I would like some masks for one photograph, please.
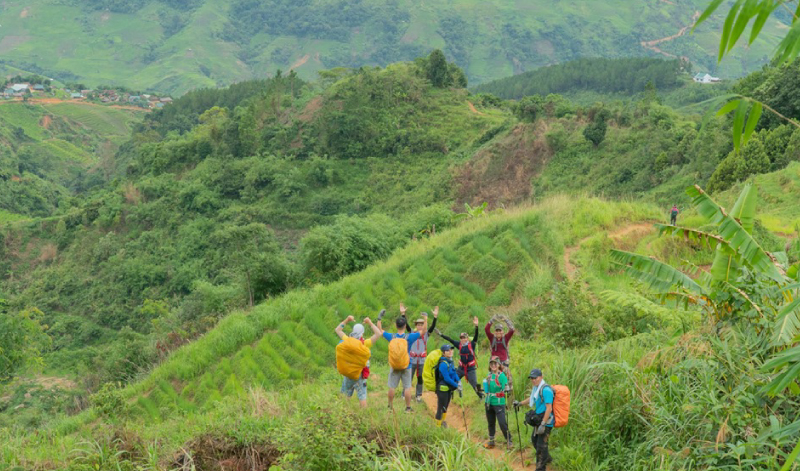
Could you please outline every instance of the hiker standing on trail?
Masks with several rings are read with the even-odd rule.
[[[473,339],[470,341],[468,334],[464,332],[460,334],[460,342],[457,342],[451,338],[444,335],[437,329],[435,329],[436,333],[444,339],[459,348],[460,362],[458,369],[458,376],[461,378],[466,377],[468,381],[480,399],[484,397],[481,387],[477,382],[477,363],[475,353],[475,347],[477,342],[479,322],[478,317],[473,317],[473,323],[475,329]]]
[[[421,403],[423,388],[423,380],[422,376],[424,363],[427,356],[427,343],[429,338],[429,334],[434,331],[438,317],[438,305],[432,310],[434,320],[430,327],[427,326],[428,316],[425,312],[421,313],[422,317],[417,319],[415,322],[416,329],[420,336],[419,340],[411,344],[409,352],[411,363],[412,381],[415,374],[417,378],[416,391],[416,401]]]
[[[405,316],[405,307],[400,303],[401,316],[396,319],[395,323],[398,333],[392,334],[388,332],[382,331],[382,326],[379,320],[378,327],[381,332],[383,337],[389,342],[389,355],[390,371],[388,377],[388,408],[393,411],[393,402],[396,388],[402,381],[403,393],[406,407],[405,412],[409,413],[412,412],[411,406],[412,394],[411,388],[412,380],[412,373],[409,353],[412,345],[421,337],[418,332],[407,333],[407,320]]]
[[[355,390],[361,407],[367,407],[367,379],[369,376],[369,361],[363,369],[360,377],[356,381],[345,376],[342,383],[341,393],[351,398]],[[380,330],[372,322],[369,318],[365,318],[363,322],[370,326],[373,332],[373,336],[368,339],[363,339],[364,327],[362,324],[355,324],[352,331],[349,336],[361,341],[367,349],[371,349],[372,345],[377,341],[380,336]],[[343,330],[345,325],[355,320],[353,315],[349,316],[336,327],[335,331],[342,342],[347,336]]]
[[[461,384],[452,359],[454,351],[452,345],[446,344],[441,347],[442,355],[435,371],[437,404],[437,409],[435,419],[437,427],[448,427],[445,421],[449,404],[453,395],[454,391],[461,389]]]
[[[677,205],[673,205],[673,206],[670,211],[670,224],[674,226],[676,225],[677,218],[679,211]]]
[[[507,444],[507,450],[511,450],[513,446],[512,436],[509,432],[506,417],[506,391],[507,379],[502,369],[501,363],[499,358],[495,356],[490,359],[490,373],[483,381],[483,390],[486,394],[485,401],[486,419],[487,417],[489,439],[485,446],[488,450],[495,447],[495,441],[496,423],[498,423]]]
[[[546,465],[553,461],[549,453],[549,436],[552,431],[555,424],[555,417],[553,413],[553,409],[554,393],[553,388],[544,381],[542,370],[535,368],[530,371],[529,378],[531,379],[532,391],[528,403],[529,407],[533,409],[535,414],[530,421],[534,428],[531,438],[532,443],[536,451],[536,471],[546,471]],[[515,400],[514,407],[518,408],[521,404]]]
[[[506,392],[510,392],[513,387],[513,382],[510,369],[510,360],[508,350],[508,345],[515,332],[513,324],[507,316],[501,315],[494,315],[485,326],[485,332],[490,343],[490,357],[497,357],[501,363],[503,371],[508,381],[508,384]],[[504,322],[508,329],[507,334],[500,322]],[[492,333],[492,326],[494,326],[494,333]]]

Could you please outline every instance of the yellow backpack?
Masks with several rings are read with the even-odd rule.
[[[389,364],[392,369],[396,371],[401,371],[407,369],[410,362],[410,358],[408,352],[408,343],[406,338],[396,337],[389,342]]]
[[[339,373],[353,380],[357,380],[361,377],[362,369],[366,366],[370,356],[370,350],[366,347],[362,341],[351,337],[346,337],[336,348],[336,365]]]

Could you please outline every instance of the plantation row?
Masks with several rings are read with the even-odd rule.
[[[254,340],[244,337],[237,352],[221,357],[205,368],[189,371],[179,371],[157,380],[148,393],[138,398],[134,410],[157,421],[169,410],[191,411],[211,405],[224,397],[243,393],[249,385],[276,388],[307,379],[334,375],[334,348],[339,339],[332,330],[339,319],[350,314],[359,319],[375,315],[380,309],[404,302],[412,313],[431,310],[433,303],[440,305],[442,330],[452,335],[466,329],[473,315],[485,319],[487,308],[509,305],[521,287],[525,276],[539,265],[558,266],[551,256],[555,247],[545,245],[553,237],[543,237],[541,215],[534,214],[483,232],[462,237],[453,246],[436,248],[415,259],[371,273],[368,280],[363,279],[357,284],[348,281],[306,294],[304,301],[295,305],[280,318],[269,316],[269,322],[260,325],[265,332]],[[386,367],[386,346],[382,345],[373,351],[373,367]],[[437,348],[436,342],[430,341],[429,350]]]

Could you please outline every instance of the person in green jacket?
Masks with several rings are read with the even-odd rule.
[[[508,451],[513,448],[512,436],[509,432],[506,417],[506,401],[505,392],[508,381],[506,376],[502,369],[499,358],[495,356],[490,359],[490,372],[483,382],[483,391],[485,394],[485,406],[488,425],[489,439],[485,446],[486,448],[490,449],[495,447],[495,441],[496,423],[499,423],[501,431],[506,440]]]

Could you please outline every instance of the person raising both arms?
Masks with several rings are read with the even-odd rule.
[[[388,409],[393,411],[393,402],[397,385],[402,383],[404,397],[406,407],[404,412],[412,412],[411,406],[412,394],[411,388],[412,380],[411,364],[409,352],[411,347],[421,336],[418,332],[407,333],[407,320],[405,316],[405,306],[400,305],[401,316],[396,319],[395,324],[397,332],[393,334],[383,331],[380,320],[377,326],[382,335],[389,343],[389,355],[390,371],[388,377]]]
[[[423,316],[415,321],[416,332],[420,334],[420,338],[412,344],[409,351],[411,364],[412,380],[415,374],[417,378],[416,391],[416,401],[421,403],[423,388],[423,380],[422,376],[423,368],[427,354],[427,345],[430,333],[434,332],[438,316],[439,308],[437,305],[432,311],[434,319],[429,329],[428,326],[428,315],[424,312],[420,314]]]
[[[466,377],[468,381],[480,399],[483,399],[484,395],[481,390],[481,386],[477,383],[477,363],[475,353],[475,348],[479,332],[479,321],[477,316],[473,318],[474,330],[473,340],[470,340],[466,332],[460,334],[460,341],[458,342],[451,338],[441,333],[439,329],[435,329],[436,333],[459,349],[460,364],[458,368],[458,374],[460,378]]]
[[[342,383],[341,393],[348,397],[352,397],[354,390],[362,407],[367,407],[367,379],[369,376],[369,360],[363,369],[359,378],[356,381],[345,376]],[[368,339],[363,339],[364,327],[362,324],[355,324],[352,331],[349,336],[362,342],[367,349],[370,349],[375,342],[380,338],[380,330],[372,322],[369,318],[365,318],[363,322],[370,326],[373,332],[373,336]],[[355,320],[353,316],[349,316],[336,327],[335,332],[343,342],[347,336],[343,330],[346,324]]]
[[[504,373],[508,381],[508,392],[513,388],[513,382],[510,370],[509,343],[515,332],[514,326],[510,319],[506,316],[497,314],[491,318],[485,327],[485,332],[490,344],[490,358],[497,357],[501,364]],[[509,332],[505,332],[503,326],[500,321],[504,322]]]

